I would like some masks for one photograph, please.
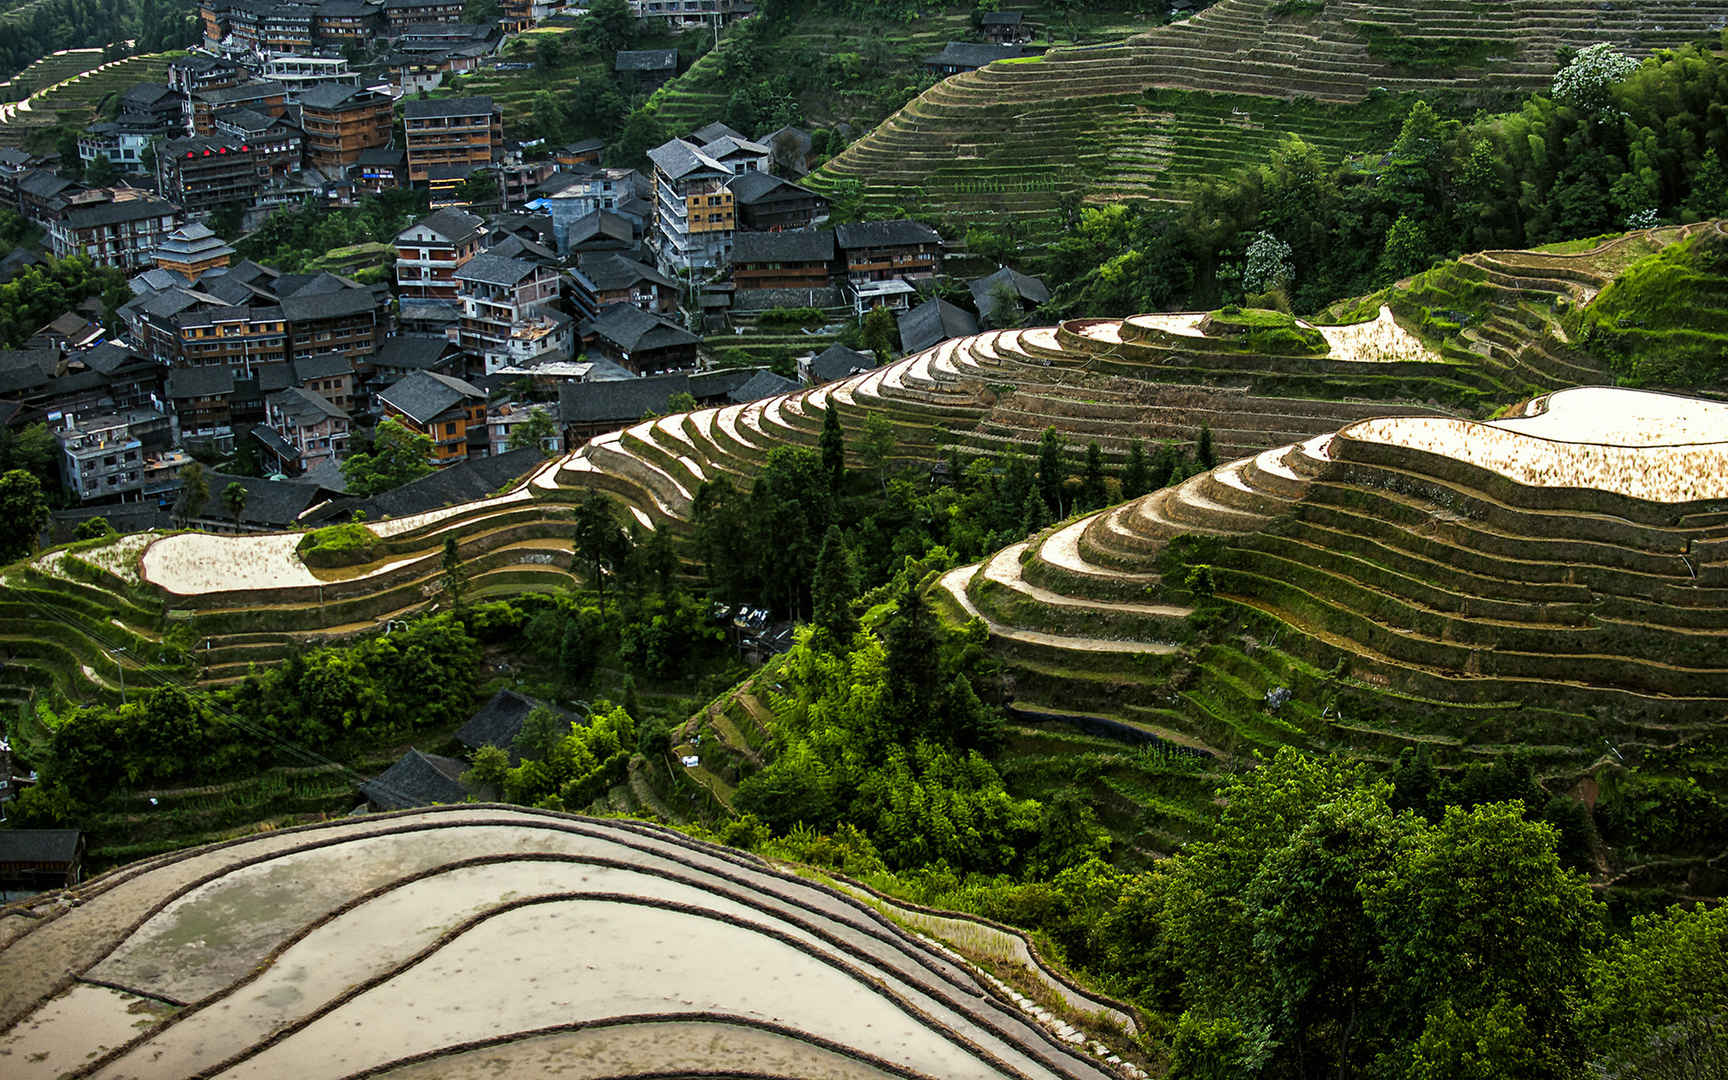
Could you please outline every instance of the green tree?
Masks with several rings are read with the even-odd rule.
[[[1038,460],[1038,490],[1053,521],[1065,517],[1062,495],[1063,487],[1067,477],[1061,441],[1054,427],[1047,427],[1042,435]]]
[[[1029,536],[1046,527],[1051,521],[1050,512],[1043,498],[1035,488],[1028,488],[1021,505],[1020,529],[1023,534]]]
[[[500,747],[487,745],[481,747],[475,752],[470,769],[464,772],[461,777],[463,785],[487,798],[500,798],[504,789],[506,780],[511,767],[508,753]]]
[[[896,597],[895,609],[883,630],[890,721],[906,740],[928,732],[936,719],[934,707],[942,677],[942,670],[934,617],[915,581],[908,579]]]
[[[819,442],[823,463],[830,476],[832,489],[838,493],[844,484],[845,463],[845,447],[844,434],[839,418],[838,409],[831,396],[824,411],[823,426]]]
[[[1146,494],[1152,489],[1151,480],[1143,440],[1137,438],[1130,446],[1128,458],[1120,479],[1121,495],[1125,500],[1137,498]]]
[[[1202,425],[1197,437],[1195,457],[1198,464],[1204,469],[1211,469],[1216,467],[1218,462],[1213,443],[1213,437],[1208,425]]]
[[[886,493],[886,466],[897,444],[896,432],[892,422],[882,412],[870,411],[866,415],[859,441],[859,456],[867,466],[876,473],[884,493]]]
[[[613,514],[611,502],[604,496],[591,490],[577,506],[574,517],[574,548],[573,569],[584,572],[595,589],[603,613],[605,606],[605,579],[607,574],[615,572],[621,559],[627,552],[627,541]]]
[[[1636,917],[1629,929],[1592,960],[1588,974],[1589,991],[1583,1011],[1584,1028],[1597,1059],[1609,1075],[1679,1080],[1683,1077],[1712,1080],[1728,1076],[1728,1023],[1728,906],[1671,907],[1668,911]]]
[[[208,482],[202,465],[195,461],[182,467],[178,476],[180,487],[175,506],[174,516],[183,525],[200,514],[209,498]]]
[[[393,489],[434,471],[430,461],[434,450],[431,438],[408,428],[392,417],[385,417],[375,428],[370,452],[353,454],[339,464],[349,491],[361,498]]]
[[[0,533],[0,563],[10,563],[34,552],[40,535],[50,517],[48,506],[40,483],[34,475],[14,468],[0,476],[0,518],[6,523]]]
[[[460,611],[466,580],[466,572],[462,562],[458,543],[455,537],[449,535],[443,542],[441,561],[441,582],[444,598],[451,610]]]
[[[1101,448],[1095,440],[1088,444],[1079,499],[1085,509],[1094,509],[1104,506],[1108,498],[1108,492]]]
[[[543,457],[550,457],[553,452],[548,445],[557,437],[557,425],[549,408],[536,407],[530,409],[528,419],[516,425],[511,429],[506,448],[513,451],[532,447],[540,450]]]
[[[817,449],[807,447],[778,447],[771,451],[753,485],[749,501],[748,527],[757,565],[752,577],[794,619],[809,611],[808,595],[821,542],[834,518],[834,501],[829,490],[829,477]]]
[[[474,172],[456,188],[457,197],[470,206],[490,206],[498,202],[500,191],[497,176],[491,169],[487,168]]]
[[[104,154],[99,154],[86,165],[83,172],[83,181],[92,188],[111,186],[119,174],[112,161]]]
[[[241,516],[247,503],[248,495],[247,489],[241,482],[233,481],[225,486],[221,494],[221,499],[238,529]]]
[[[858,590],[857,572],[838,525],[830,525],[824,537],[815,567],[813,583],[813,620],[818,627],[827,633],[836,648],[846,648],[858,628],[858,622],[853,610],[853,602]]]
[[[104,516],[95,516],[80,522],[74,530],[73,537],[74,541],[81,541],[117,535],[116,531]]]
[[[886,364],[899,346],[898,326],[893,312],[885,307],[877,306],[866,313],[862,322],[862,345],[875,355],[879,364]]]

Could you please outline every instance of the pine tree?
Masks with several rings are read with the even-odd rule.
[[[927,728],[931,722],[942,672],[934,617],[914,581],[909,580],[897,598],[896,609],[885,627],[885,656],[890,714],[902,731],[913,734]]]
[[[453,537],[448,537],[444,540],[441,564],[443,590],[451,608],[459,610],[465,582],[465,572],[461,562],[457,540]]]
[[[1096,440],[1088,443],[1080,496],[1080,500],[1085,509],[1094,509],[1104,506],[1108,498],[1108,494],[1101,449]]]
[[[829,398],[824,414],[823,426],[819,442],[824,469],[830,474],[832,490],[838,492],[844,483],[845,451],[844,435],[833,399]]]
[[[1120,479],[1121,495],[1125,500],[1137,498],[1146,494],[1151,490],[1148,466],[1143,440],[1137,440],[1131,445],[1127,462]]]
[[[1044,528],[1050,521],[1048,510],[1043,499],[1036,490],[1028,490],[1022,505],[1021,516],[1022,531],[1029,536]]]
[[[1062,446],[1054,426],[1044,431],[1040,447],[1038,470],[1038,489],[1051,515],[1056,519],[1062,518],[1062,492],[1065,475]]]
[[[1174,443],[1168,439],[1160,443],[1159,449],[1153,460],[1148,476],[1147,491],[1159,490],[1171,483],[1179,462],[1179,455]]]
[[[835,647],[844,648],[859,628],[852,604],[858,589],[857,574],[849,551],[838,526],[831,525],[824,537],[814,572],[812,591],[815,624],[830,637]]]
[[[1203,469],[1211,469],[1216,467],[1218,463],[1213,445],[1212,434],[1208,425],[1201,425],[1197,441],[1195,458]]]

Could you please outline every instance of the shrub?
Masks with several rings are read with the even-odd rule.
[[[330,568],[361,565],[375,561],[379,557],[378,546],[380,539],[372,530],[357,521],[325,527],[306,534],[297,546],[297,553],[306,566],[314,568]]]

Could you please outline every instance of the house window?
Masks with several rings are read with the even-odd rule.
[[[456,432],[456,422],[447,422],[445,425],[445,435],[454,435]]]

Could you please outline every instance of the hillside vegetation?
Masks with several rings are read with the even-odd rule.
[[[1190,19],[1112,45],[1054,50],[1036,62],[1000,63],[938,83],[824,168],[816,181],[836,192],[846,181],[861,184],[864,209],[882,214],[905,205],[970,224],[1000,215],[1048,230],[1065,197],[1107,202],[1123,195],[1178,199],[1188,174],[1219,175],[1255,161],[1254,148],[1287,133],[1302,134],[1336,155],[1365,147],[1352,135],[1357,114],[1343,110],[1331,128],[1324,105],[1293,117],[1291,101],[1352,105],[1386,92],[1460,96],[1460,104],[1491,104],[1503,95],[1538,90],[1553,76],[1559,49],[1606,41],[1636,53],[1717,35],[1723,28],[1722,13],[1678,0],[1644,0],[1605,7],[1531,0],[1479,5],[1468,0],[1328,0],[1323,4],[1288,5],[1268,0],[1223,0]],[[1245,95],[1260,101],[1221,108],[1205,95]],[[1184,170],[1168,179],[1162,173],[1170,162]]]

